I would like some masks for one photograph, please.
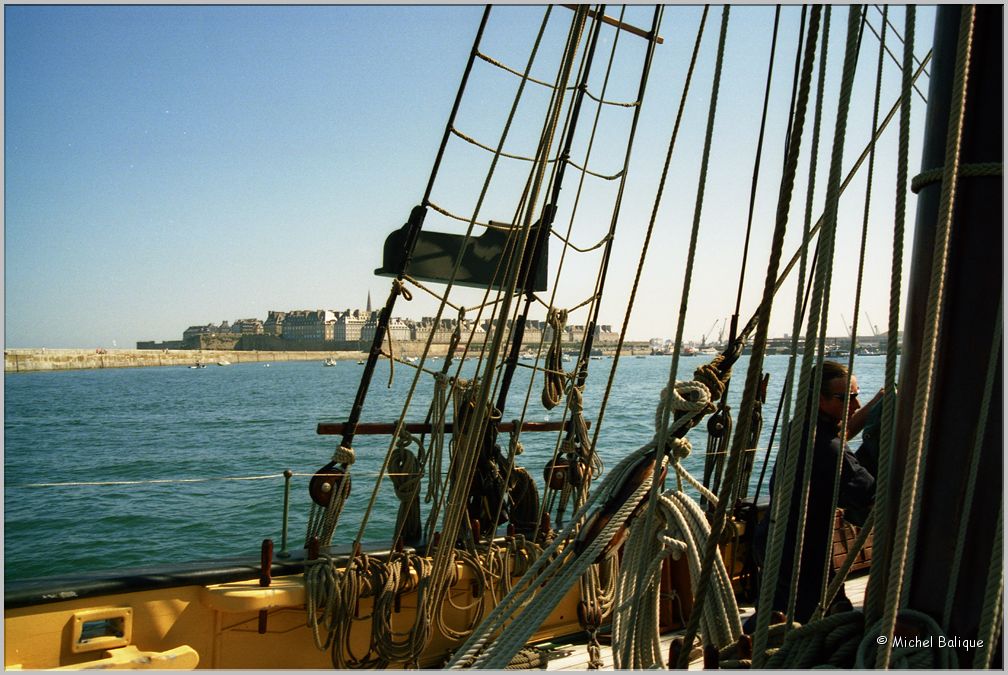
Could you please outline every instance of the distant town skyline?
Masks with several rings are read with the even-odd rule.
[[[351,314],[360,325],[377,321],[381,307],[376,309],[371,305],[369,296],[363,307],[348,306],[339,309],[325,308],[309,309],[267,310],[265,317],[240,317],[232,319],[223,319],[219,322],[192,323],[181,331],[181,339],[186,340],[190,335],[224,332],[241,335],[250,334],[265,334],[281,336],[281,330],[275,321],[271,327],[270,322],[278,314],[281,325],[285,319],[296,315],[325,314],[319,321],[342,322]],[[697,337],[689,336],[684,338],[684,344],[716,345],[725,343],[730,333],[728,317],[721,321],[717,321],[708,332]],[[414,331],[413,339],[425,339],[432,327],[430,323],[432,316],[401,316],[393,313],[392,324],[405,325]],[[667,346],[674,341],[666,336],[652,336],[646,339],[627,339],[634,342],[648,342],[653,347]],[[137,341],[137,346],[161,342],[179,341],[179,334]],[[858,334],[859,338],[880,338],[886,334],[866,321],[868,331]],[[337,340],[360,339],[359,325],[358,332],[348,337],[345,332],[328,338]],[[606,334],[617,335],[612,324],[600,322],[600,327]],[[445,325],[454,325],[456,319],[444,316],[440,322]],[[827,335],[828,340],[844,340],[848,335]],[[545,321],[533,319],[530,324],[539,329],[544,325]],[[770,337],[775,340],[785,340],[790,338],[789,333]],[[581,324],[570,324],[568,328],[584,329]],[[485,327],[491,319],[485,318],[478,324]],[[372,332],[366,338],[371,339]]]

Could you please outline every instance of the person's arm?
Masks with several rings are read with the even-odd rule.
[[[855,455],[843,443],[842,450],[839,439],[834,439],[831,444],[832,455],[835,460],[837,452],[843,452],[838,500],[837,506],[843,509],[845,519],[855,525],[863,525],[871,509],[875,496],[875,477],[859,463]]]
[[[867,403],[854,412],[848,419],[846,430],[848,440],[860,433],[864,427],[868,416],[872,409],[881,402],[884,392],[884,387]]]

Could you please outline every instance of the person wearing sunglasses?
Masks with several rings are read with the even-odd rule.
[[[847,439],[858,433],[865,424],[866,416],[861,410],[857,379],[842,364],[824,360],[819,395],[810,397],[809,407],[815,406],[815,429],[799,575],[793,620],[803,624],[809,621],[820,601],[823,589],[823,571],[829,558],[829,580],[835,575],[830,553],[834,527],[833,488],[839,461],[841,469],[837,505],[844,510],[846,520],[856,525],[863,524],[874,502],[875,477],[859,463],[855,455],[840,438],[842,421],[847,418]],[[803,487],[805,454],[803,441],[800,446],[782,557],[772,605],[773,610],[786,612],[793,566],[793,552],[797,547],[798,510]],[[762,567],[769,530],[773,526],[768,515],[757,527],[753,542],[758,564]],[[851,609],[852,605],[841,587],[827,613],[834,613]],[[777,458],[769,486],[772,514],[777,467],[783,467],[787,449],[782,449]],[[746,623],[744,630],[750,633],[755,627],[755,614]],[[871,401],[871,407],[876,407],[882,392]]]

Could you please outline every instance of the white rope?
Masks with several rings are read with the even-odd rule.
[[[666,667],[662,652],[658,621],[660,574],[664,558],[671,554],[677,560],[685,553],[689,566],[692,590],[695,592],[702,566],[700,554],[710,534],[710,528],[702,511],[693,499],[679,491],[670,491],[658,496],[656,519],[637,523],[632,529],[624,548],[623,561],[617,587],[616,609],[613,614],[613,664],[615,669],[634,669]],[[701,622],[701,631],[708,641],[720,648],[736,640],[741,632],[739,614],[729,576],[722,559],[716,557],[714,575],[715,591],[713,601],[706,604]],[[637,575],[643,561],[647,569],[644,577]]]
[[[341,464],[353,464],[355,461],[355,452],[352,448],[348,448],[340,445],[334,452],[332,459],[333,462]]]
[[[606,476],[549,547],[467,641],[457,651],[448,667],[503,668],[562,599],[576,579],[582,575],[651,490],[653,474],[643,481],[581,554],[573,554],[572,540],[594,507],[615,495],[641,460],[656,449],[656,440],[626,456],[613,471]],[[659,410],[670,407],[686,412],[667,428],[668,437],[674,439],[677,432],[705,410],[710,398],[707,386],[696,382],[677,382],[670,397],[667,390],[663,392]],[[667,458],[662,454],[663,467]],[[685,393],[691,393],[690,400],[686,398]],[[535,594],[535,603],[529,602]]]
[[[682,478],[699,492],[702,497],[707,500],[715,509],[719,501],[717,495],[708,489],[698,480],[682,467],[680,463],[676,462],[674,466],[677,472]]]
[[[574,555],[573,541],[579,527],[593,508],[615,493],[629,473],[643,457],[654,449],[650,444],[631,453],[604,479],[567,526],[513,587],[470,638],[459,648],[447,667],[503,668],[566,593],[577,578],[584,573],[632,511],[650,486],[650,480],[645,480],[585,550],[579,555]],[[536,603],[528,603],[532,595],[536,595]],[[498,635],[505,622],[508,627]],[[545,613],[537,619],[535,615]]]

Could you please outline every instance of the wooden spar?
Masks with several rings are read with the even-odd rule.
[[[355,427],[355,433],[361,435],[378,435],[395,433],[396,423],[358,423]],[[547,432],[564,430],[568,428],[569,422],[540,422],[526,421],[521,423],[521,432]],[[347,423],[331,422],[322,422],[317,425],[317,435],[340,435],[345,433]],[[404,423],[402,428],[410,433],[429,433],[433,431],[433,425],[429,423]],[[501,422],[497,427],[497,431],[507,433],[513,431],[515,424],[511,422]],[[450,434],[453,430],[453,423],[445,423],[445,431]],[[590,422],[587,423],[590,428]]]
[[[966,504],[970,461],[981,414],[987,371],[1003,284],[1003,177],[970,175],[968,166],[988,163],[1000,165],[1003,159],[1003,6],[978,4],[969,66],[960,158],[960,175],[955,195],[939,341],[935,357],[932,413],[925,437],[926,470],[917,483],[920,494],[919,519],[910,542],[915,560],[911,575],[903,582],[909,586],[907,606],[942,621],[948,584],[956,583],[950,622],[942,626],[945,636],[976,640],[999,513],[1002,509],[1003,354],[997,355],[996,376],[990,398],[973,499]],[[927,184],[919,193],[903,343],[890,485],[877,487],[897,497],[890,500],[889,521],[896,524],[909,442],[930,279],[941,182]],[[942,5],[937,8],[935,40],[921,170],[925,172],[946,166],[945,152],[959,19],[965,5]],[[874,541],[871,592],[885,598],[894,579],[886,577],[895,546],[891,527],[885,541]],[[955,540],[966,508],[970,515],[958,578],[953,579]],[[970,668],[976,651],[959,648],[959,667]]]
[[[612,25],[616,28],[646,39],[653,39],[656,44],[663,44],[665,40],[660,36],[652,33],[640,28],[605,15],[600,16],[598,12],[588,9],[588,16],[595,18],[608,25]],[[564,4],[563,7],[573,10],[576,9],[577,5],[569,4]]]

